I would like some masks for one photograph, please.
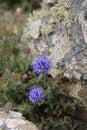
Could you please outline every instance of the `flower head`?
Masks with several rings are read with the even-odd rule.
[[[34,71],[38,74],[43,73],[48,73],[48,71],[49,71],[51,67],[51,63],[49,59],[48,58],[43,56],[39,56],[34,62],[33,67]]]
[[[31,89],[28,93],[28,97],[29,99],[33,104],[39,102],[43,100],[45,96],[43,90],[40,88],[34,87],[36,88]]]

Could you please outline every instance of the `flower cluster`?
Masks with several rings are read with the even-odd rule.
[[[49,59],[43,56],[39,56],[34,62],[33,67],[34,71],[38,74],[43,73],[48,73],[48,71],[49,71],[51,67],[51,63]]]
[[[49,59],[43,56],[40,56],[36,59],[35,60],[32,66],[32,67],[37,74],[44,74],[48,73],[51,67],[51,63]],[[36,87],[32,89],[28,92],[28,96],[29,100],[30,101],[34,104],[43,100],[45,96],[45,95],[42,89],[37,87]]]
[[[43,90],[37,87],[36,87],[32,89],[28,92],[29,101],[30,100],[33,104],[41,101],[41,99],[42,101],[45,96]]]

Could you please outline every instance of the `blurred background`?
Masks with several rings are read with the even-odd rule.
[[[0,0],[0,9],[12,10],[15,11],[16,9],[16,8],[20,7],[24,13],[30,13],[35,9],[40,8],[41,0]]]

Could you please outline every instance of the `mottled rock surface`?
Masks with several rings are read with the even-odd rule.
[[[71,95],[80,99],[80,94],[82,99],[87,102],[87,84],[86,86],[87,78],[87,0],[57,0],[57,2],[51,6],[47,6],[36,12],[33,12],[33,15],[30,15],[24,28],[23,31],[21,38],[21,43],[23,43],[24,47],[29,47],[31,50],[31,54],[28,56],[32,55],[34,59],[36,56],[41,55],[48,56],[52,63],[52,68],[50,72],[50,74],[54,77],[61,73],[63,77],[67,78],[71,81],[75,80],[73,81],[79,82],[80,87],[76,87],[79,85],[75,84],[72,84],[74,85],[69,84],[70,87]],[[36,27],[35,24],[38,20],[41,23]],[[33,27],[30,33],[30,30],[31,26],[33,26]],[[36,33],[33,33],[35,29],[36,28]],[[72,93],[75,91],[76,89],[76,93]],[[45,3],[46,5],[46,1],[44,1]]]
[[[49,4],[53,4],[57,2],[57,0],[44,0],[45,3]]]
[[[7,113],[3,111],[0,111],[0,130],[38,130],[38,129],[33,123],[26,120],[25,119],[22,115],[22,114],[18,112],[10,111]]]

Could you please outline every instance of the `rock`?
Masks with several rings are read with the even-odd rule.
[[[29,27],[29,31],[30,35],[31,36],[36,39],[40,36],[40,32],[41,20],[40,19],[33,22],[32,23]]]
[[[55,75],[57,75],[58,79],[61,79],[62,77],[62,71],[59,70],[54,67],[56,66],[52,67],[51,72],[50,70],[50,74],[55,78]]]
[[[87,43],[87,39],[86,34],[87,36],[87,24],[85,20],[82,24],[82,30],[85,42]]]
[[[10,111],[9,112],[12,117],[21,118],[22,118],[22,114],[18,112]]]
[[[12,107],[12,103],[11,102],[7,102],[5,106],[4,110],[7,114],[11,109]]]
[[[5,130],[38,130],[38,129],[33,123],[26,120],[25,119],[22,115],[21,113],[13,111],[9,111],[9,113],[5,113],[4,111],[0,111],[0,128],[4,129]]]
[[[53,4],[57,2],[57,0],[44,0],[45,3],[49,4]]]
[[[52,42],[54,45],[53,50],[50,55],[49,57],[52,63],[52,68],[51,73],[52,77],[54,75],[54,77],[58,74],[57,71],[57,65],[58,61],[60,61],[63,57],[64,59],[64,56],[69,50],[70,49],[68,45],[64,43],[66,42],[63,40],[65,40],[63,36],[61,35],[57,36],[59,35],[54,35],[52,38]],[[56,71],[55,75],[52,73],[53,68],[56,68]],[[57,53],[56,54],[56,52],[57,52]]]

